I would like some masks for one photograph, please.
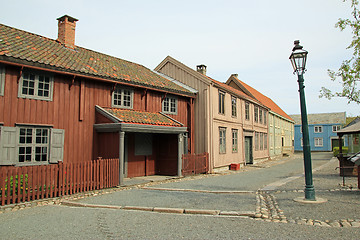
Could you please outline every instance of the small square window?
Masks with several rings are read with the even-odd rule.
[[[133,96],[133,91],[129,89],[121,88],[117,88],[113,91],[112,96],[112,107],[124,108],[128,108],[130,109],[132,108]]]
[[[332,126],[332,131],[335,132],[339,131],[341,128],[341,126],[339,125],[336,125]]]
[[[172,114],[176,115],[177,113],[177,98],[173,96],[168,96],[164,98],[162,104],[162,112],[166,113],[167,114]]]
[[[22,75],[21,80],[19,86],[19,97],[23,98],[27,98],[52,101],[53,81],[53,77],[41,72],[24,72]]]
[[[322,126],[314,126],[314,133],[322,133],[323,131]]]

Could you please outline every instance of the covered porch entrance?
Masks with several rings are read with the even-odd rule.
[[[181,176],[182,165],[182,161],[181,157],[187,145],[186,128],[179,122],[161,113],[154,113],[120,109],[106,108],[102,108],[96,105],[96,123],[94,127],[96,131],[96,149],[98,157],[118,157],[120,161],[119,168],[120,179],[119,184],[123,185],[125,177],[130,178],[135,177],[156,175]]]

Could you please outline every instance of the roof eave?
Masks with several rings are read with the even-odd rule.
[[[173,94],[192,98],[196,98],[196,94],[189,92],[176,91],[171,89],[165,88],[157,88],[153,86],[131,82],[127,80],[116,79],[109,77],[98,76],[86,73],[75,71],[70,69],[66,69],[54,66],[49,65],[44,63],[32,62],[26,60],[20,59],[13,57],[4,55],[0,55],[0,63],[6,64],[23,67],[33,68],[38,70],[47,71],[55,73],[68,75],[87,78],[98,81],[113,83],[119,83],[130,86],[137,87],[145,88],[162,92],[170,92]]]

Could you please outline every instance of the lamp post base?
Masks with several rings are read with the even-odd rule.
[[[327,202],[327,199],[319,198],[315,198],[315,200],[312,200],[306,199],[302,197],[297,197],[299,198],[295,198],[294,201],[297,202],[302,203],[317,204],[323,203]]]

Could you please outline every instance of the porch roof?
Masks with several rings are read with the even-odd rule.
[[[354,124],[344,128],[338,131],[337,130],[337,135],[340,136],[344,135],[345,134],[353,134],[360,133],[360,122],[358,122]]]
[[[111,121],[113,123],[98,123],[94,125],[95,129],[100,132],[112,132],[116,131],[133,132],[163,133],[183,133],[187,131],[187,127],[186,127],[181,123],[163,113],[159,112],[153,112],[137,111],[128,109],[108,108],[103,108],[99,106],[96,106],[96,111]]]

